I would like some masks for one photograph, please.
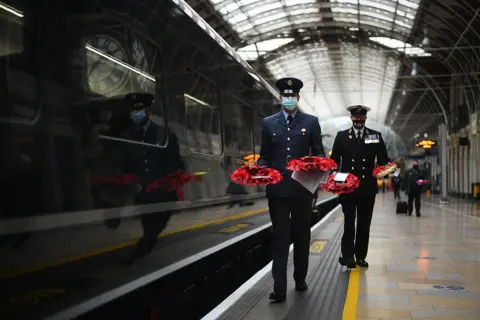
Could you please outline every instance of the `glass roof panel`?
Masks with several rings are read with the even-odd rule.
[[[344,42],[329,44],[318,42],[285,51],[266,63],[268,68],[275,78],[287,76],[294,76],[304,81],[304,87],[301,91],[301,101],[300,106],[305,109],[313,110],[315,114],[321,118],[330,118],[347,114],[346,107],[355,104],[364,104],[372,109],[369,118],[374,119],[381,122],[385,120],[387,110],[394,90],[395,82],[400,66],[400,62],[379,49],[372,48]]]
[[[330,17],[334,21],[343,22],[348,27],[355,27],[359,25],[372,25],[389,32],[393,30],[406,36],[412,28],[420,0],[331,0],[327,2],[319,2],[314,0],[210,0],[214,7],[233,28],[246,40],[250,37],[261,36],[265,30],[269,31],[279,29],[273,25],[281,24],[283,26],[287,25],[294,29],[300,19],[303,19],[305,14],[309,14],[311,19],[320,25]]]
[[[210,0],[216,9],[238,34],[247,45],[237,50],[246,60],[253,60],[271,51],[279,50],[279,54],[267,58],[267,67],[275,77],[294,76],[304,81],[305,86],[302,92],[301,105],[305,111],[314,113],[321,117],[332,117],[346,114],[345,106],[361,103],[373,108],[370,117],[384,122],[401,63],[383,50],[341,42],[328,45],[322,42],[311,43],[300,47],[289,46],[288,51],[282,48],[294,40],[283,34],[295,30],[301,33],[303,28],[317,27],[322,28],[343,27],[352,30],[362,29],[385,35],[395,33],[394,38],[406,39],[411,32],[419,5],[421,0],[333,0],[327,1],[304,0]],[[398,50],[409,55],[429,55],[420,48],[413,47],[400,41],[384,37],[373,37],[369,39],[394,51]]]

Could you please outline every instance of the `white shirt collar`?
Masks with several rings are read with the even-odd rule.
[[[362,133],[361,134],[362,137],[365,129],[365,128],[364,126],[361,130],[354,128],[356,127],[353,127],[355,134],[355,136],[358,136],[358,132]]]

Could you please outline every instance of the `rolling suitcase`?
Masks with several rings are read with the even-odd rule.
[[[399,200],[397,203],[396,214],[407,214],[408,210],[408,205],[406,201]]]

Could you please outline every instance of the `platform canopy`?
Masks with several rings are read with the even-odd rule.
[[[352,104],[362,104],[371,107],[370,117],[380,122],[385,122],[401,64],[399,52],[409,56],[425,56],[430,54],[406,42],[415,23],[420,0],[210,0],[214,7],[230,25],[242,40],[242,45],[236,49],[248,61],[261,60],[274,78],[292,76],[300,78],[306,85],[301,93],[301,108],[305,111],[325,119],[345,115],[345,107]]]

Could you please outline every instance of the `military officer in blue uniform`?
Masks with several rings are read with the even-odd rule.
[[[286,165],[289,160],[311,155],[325,157],[322,141],[321,130],[317,117],[302,113],[298,110],[297,105],[300,98],[299,92],[303,85],[301,80],[293,78],[281,78],[275,84],[279,88],[282,107],[280,112],[264,119],[262,133],[262,143],[258,165],[272,168],[277,170],[283,175],[283,180],[279,184],[268,185],[266,189],[271,220],[273,225],[273,262],[272,273],[274,280],[274,291],[270,296],[270,300],[281,302],[285,300],[287,287],[287,263],[291,238],[294,244],[294,277],[297,292],[307,290],[306,278],[308,267],[310,236],[310,220],[312,213],[312,206],[313,194],[296,181],[291,178],[292,172],[286,169]]]
[[[119,136],[123,139],[140,143],[122,143],[121,148],[121,157],[122,173],[137,175],[140,180],[139,191],[135,197],[135,205],[166,202],[174,202],[179,200],[176,191],[158,190],[147,190],[148,185],[158,179],[179,171],[185,171],[185,166],[180,154],[178,139],[173,133],[167,131],[165,127],[155,123],[151,120],[149,111],[154,101],[154,95],[146,93],[132,93],[126,95],[125,99],[132,107],[130,115],[133,124]],[[160,211],[142,215],[141,219],[144,235],[140,240],[132,257],[127,263],[131,263],[136,260],[141,258],[151,252],[155,245],[159,234],[163,231],[172,215],[172,211]],[[163,149],[165,138],[168,142],[167,146]]]
[[[342,255],[339,260],[340,264],[354,270],[356,265],[367,268],[368,264],[366,260],[368,249],[370,228],[376,195],[378,191],[377,178],[372,174],[376,164],[385,165],[389,163],[387,152],[381,133],[365,127],[367,113],[370,109],[364,106],[358,105],[346,108],[351,112],[351,118],[353,125],[350,129],[338,132],[333,145],[331,157],[339,166],[338,172],[351,173],[360,179],[360,186],[351,194],[343,194],[339,196],[344,215],[344,232],[341,245]],[[355,231],[355,219],[357,219],[357,226]]]

